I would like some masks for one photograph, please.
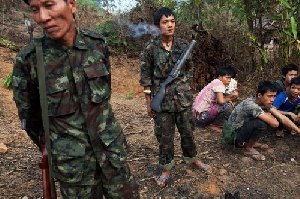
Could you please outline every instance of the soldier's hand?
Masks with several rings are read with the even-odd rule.
[[[150,104],[148,104],[147,107],[147,111],[148,115],[152,118],[155,117],[155,111],[152,110],[150,106]]]

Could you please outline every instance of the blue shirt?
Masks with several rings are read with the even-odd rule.
[[[280,92],[276,97],[273,103],[273,106],[277,108],[278,110],[286,112],[290,112],[296,107],[299,102],[300,104],[300,97],[298,96],[296,100],[293,102],[289,100],[287,94],[286,96],[286,92]]]

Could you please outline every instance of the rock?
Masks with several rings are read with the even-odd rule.
[[[8,149],[6,145],[2,143],[0,143],[0,153],[6,153]]]
[[[230,166],[230,163],[225,163],[227,164],[223,164],[223,168],[224,166],[225,168]]]
[[[22,199],[29,199],[27,198],[29,197],[26,196],[22,197]]]
[[[227,170],[223,169],[221,169],[220,168],[219,173],[221,176],[227,173]]]

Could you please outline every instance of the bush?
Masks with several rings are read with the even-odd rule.
[[[2,82],[2,86],[3,86],[8,89],[10,89],[12,86],[12,73],[9,73],[4,79]]]

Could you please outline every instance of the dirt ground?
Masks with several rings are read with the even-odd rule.
[[[266,135],[262,141],[269,144],[270,148],[262,152],[266,155],[266,161],[258,162],[244,156],[241,149],[233,150],[232,146],[227,146],[223,144],[221,135],[203,128],[196,128],[194,133],[198,151],[199,158],[213,167],[213,174],[207,175],[186,164],[181,161],[180,137],[177,132],[175,139],[175,156],[176,164],[172,171],[170,180],[165,187],[158,187],[152,178],[160,172],[157,165],[158,157],[158,145],[153,132],[153,123],[146,113],[145,100],[138,82],[139,76],[139,58],[131,58],[124,56],[112,56],[112,87],[113,91],[111,102],[116,116],[123,128],[129,147],[128,163],[137,182],[140,186],[140,192],[141,198],[161,198],[176,199],[193,198],[214,199],[223,198],[226,191],[232,192],[239,191],[242,199],[274,199],[295,199],[300,198],[300,181],[299,168],[300,157],[299,150],[300,136],[287,135],[283,140],[275,138],[272,132]],[[21,130],[16,108],[12,98],[12,91],[0,86],[0,199],[36,199],[42,197],[41,176],[41,171],[38,166],[41,156],[38,150],[28,137],[25,132]],[[28,40],[27,31],[23,21],[23,16],[21,12],[12,11],[8,22],[4,21],[0,28],[0,36],[14,41],[19,47],[24,45]],[[0,83],[11,71],[15,53],[0,47]],[[258,82],[244,82],[239,85],[241,99],[254,94],[248,91]]]
[[[155,183],[153,177],[158,174],[159,170],[157,166],[158,154],[158,145],[153,132],[153,123],[147,115],[142,89],[138,84],[139,74],[139,60],[121,56],[119,57],[112,57],[113,93],[111,100],[116,117],[123,127],[129,146],[129,153],[128,162],[137,182],[140,186],[140,194],[142,198],[216,198],[224,198],[225,191],[235,192],[239,191],[242,198],[256,198],[260,199],[275,198],[284,198],[293,199],[300,198],[300,184],[299,165],[300,157],[299,150],[300,136],[287,135],[284,139],[275,138],[273,134],[269,134],[264,137],[263,142],[268,143],[271,147],[263,152],[266,156],[266,161],[258,162],[244,156],[241,149],[234,150],[229,146],[224,145],[220,134],[215,133],[203,128],[197,128],[194,133],[200,159],[213,166],[213,174],[207,175],[186,164],[181,161],[180,137],[176,132],[175,145],[175,156],[176,164],[172,171],[170,180],[165,187],[158,187]],[[0,86],[0,148],[5,149],[7,146],[7,151],[0,152],[0,199],[17,198],[42,198],[41,179],[41,172],[38,165],[41,156],[39,152],[27,136],[25,132],[20,129],[20,124],[12,97],[12,91]],[[12,70],[12,64],[15,53],[0,47],[0,81]],[[241,95],[248,96],[252,93],[245,93],[246,88],[240,85]]]

